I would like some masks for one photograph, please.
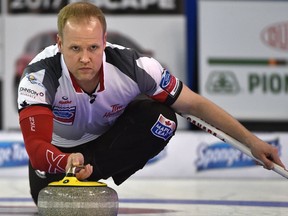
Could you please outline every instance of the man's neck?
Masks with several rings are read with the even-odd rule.
[[[90,94],[94,93],[99,83],[99,77],[98,74],[95,78],[95,79],[88,81],[76,81],[78,85],[79,85],[82,90],[88,94]]]

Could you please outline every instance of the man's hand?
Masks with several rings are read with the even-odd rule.
[[[92,174],[93,170],[93,166],[92,166],[89,164],[87,164],[86,166],[77,173],[76,174],[76,178],[80,180],[84,180],[86,179]]]
[[[277,148],[272,146],[267,143],[266,143],[263,141],[259,140],[257,143],[257,145],[253,145],[250,147],[251,149],[252,154],[261,161],[263,162],[263,167],[269,170],[273,169],[274,167],[273,162],[279,165],[285,169],[285,167],[279,157]]]
[[[71,153],[73,154],[69,155],[68,160],[67,158],[66,172],[72,167],[76,167],[83,166],[84,162],[84,156],[80,153]],[[77,179],[81,180],[85,180],[86,179],[92,174],[93,170],[93,166],[90,165],[90,164],[86,164],[83,169],[79,169],[81,170],[75,174]]]

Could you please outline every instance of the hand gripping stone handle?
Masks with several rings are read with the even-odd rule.
[[[78,166],[73,166],[69,167],[68,171],[66,172],[66,176],[69,177],[75,177],[78,170],[79,172],[79,169],[83,169],[86,167],[84,165],[80,165]]]
[[[181,114],[181,116],[185,118],[191,123],[198,127],[204,131],[209,133],[226,143],[230,144],[231,145],[242,152],[255,160],[259,163],[263,165],[263,162],[253,156],[250,149],[246,146],[237,140],[228,135],[220,130],[200,119],[194,116],[190,115],[185,115]],[[273,163],[274,166],[273,171],[274,171],[280,175],[288,179],[288,171],[286,170],[282,167],[277,164]]]

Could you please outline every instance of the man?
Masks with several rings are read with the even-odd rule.
[[[29,169],[29,178],[32,197],[37,205],[38,192],[50,182],[62,179],[70,166],[86,166],[75,175],[80,180],[86,179],[95,181],[111,177],[118,186],[138,170],[144,167],[147,161],[162,151],[175,132],[177,125],[176,113],[182,113],[196,116],[213,125],[246,145],[250,148],[254,156],[263,162],[266,169],[273,169],[272,161],[284,167],[275,148],[262,141],[248,131],[237,121],[215,104],[192,91],[164,68],[153,58],[143,56],[132,50],[106,42],[106,23],[104,15],[95,5],[83,2],[70,4],[63,8],[58,15],[58,32],[57,45],[48,47],[35,57],[24,71],[19,87],[18,99],[19,119],[26,149],[30,158]]]

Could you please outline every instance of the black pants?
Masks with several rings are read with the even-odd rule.
[[[115,184],[119,185],[136,172],[144,167],[148,160],[152,158],[161,152],[174,134],[177,126],[177,121],[175,113],[172,109],[158,102],[148,99],[142,99],[131,102],[122,115],[117,120],[111,129],[96,139],[83,145],[71,148],[58,148],[63,152],[69,153],[80,152],[84,155],[85,160],[85,164],[91,164],[93,167],[93,173],[87,180],[97,181],[101,179],[113,178]],[[29,162],[29,177],[31,194],[34,201],[37,205],[38,194],[42,188],[46,187],[50,182],[62,180],[65,174],[50,174],[40,175],[40,173],[32,168]],[[168,127],[164,127],[163,133],[157,132],[157,128],[161,131],[161,123],[158,119],[160,115],[176,123],[174,130]],[[169,136],[169,131],[171,132]]]

